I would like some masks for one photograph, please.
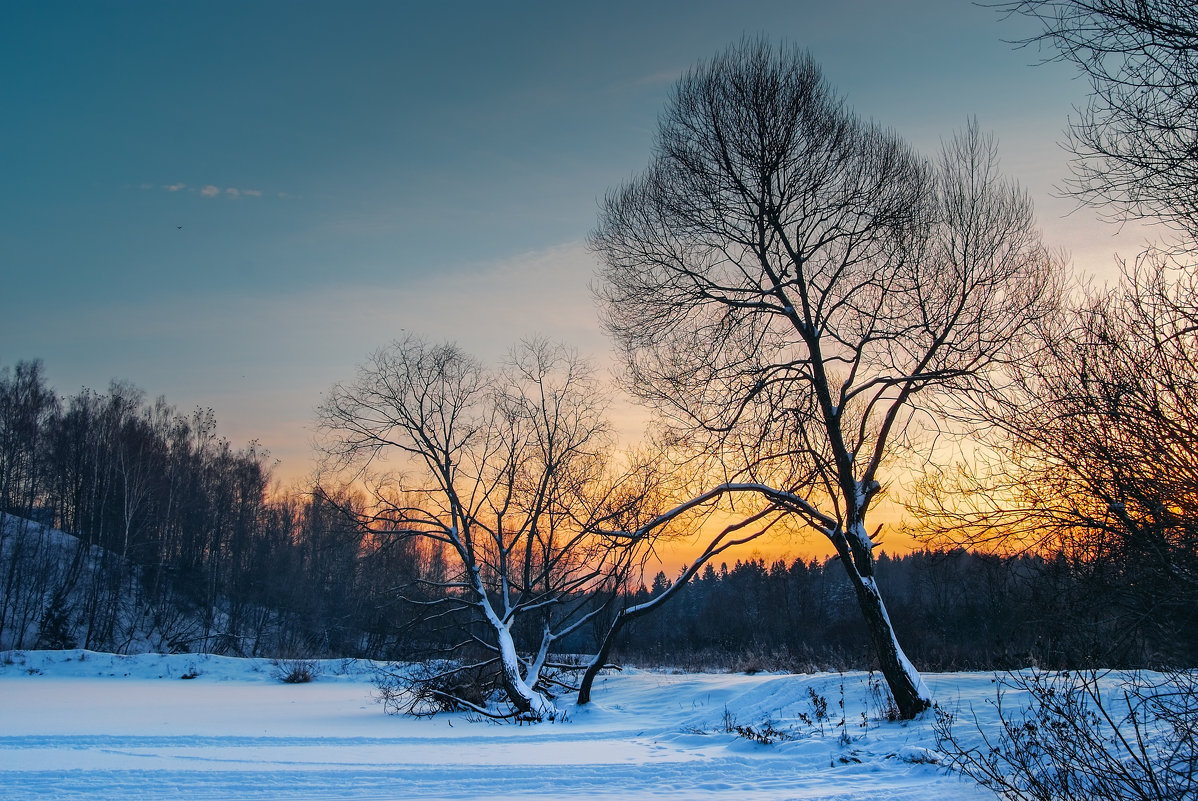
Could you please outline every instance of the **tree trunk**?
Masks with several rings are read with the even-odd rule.
[[[619,612],[609,628],[599,649],[597,654],[584,672],[577,698],[577,704],[581,706],[590,703],[592,685],[598,673],[606,663],[618,634],[625,624],[638,615],[626,609]],[[641,613],[646,613],[649,609],[644,609]]]
[[[560,711],[553,702],[542,693],[536,690],[521,674],[519,658],[510,631],[491,612],[488,616],[496,630],[499,646],[503,687],[508,699],[516,709],[519,717],[537,720],[554,720],[560,716]]]
[[[490,626],[495,630],[501,669],[501,681],[507,699],[516,709],[518,717],[536,720],[556,720],[560,715],[560,711],[550,699],[535,689],[536,675],[530,671],[529,681],[522,675],[519,657],[510,629],[492,607],[479,577],[477,567],[471,571],[477,595],[476,603]],[[542,659],[548,643],[544,641],[538,659]]]
[[[861,575],[851,561],[841,557],[855,590],[860,608],[883,675],[902,719],[911,719],[932,706],[931,695],[920,675],[906,656],[899,644],[874,577]]]
[[[673,584],[669,586],[657,596],[643,603],[622,609],[618,612],[602,642],[599,651],[584,673],[577,699],[577,705],[584,705],[590,702],[591,689],[595,678],[606,663],[617,636],[625,625],[638,618],[646,615],[663,604],[675,594],[680,591],[708,560],[718,553],[722,552],[723,547],[716,549],[713,544],[688,567]],[[615,596],[613,601],[619,597]]]

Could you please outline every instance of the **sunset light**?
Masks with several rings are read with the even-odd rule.
[[[0,20],[0,266],[0,799],[278,799],[861,799],[1179,801],[1198,792],[1198,8],[1189,0],[843,0],[612,0],[603,3],[272,0],[10,2]]]

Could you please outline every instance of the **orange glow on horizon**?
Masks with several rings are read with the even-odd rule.
[[[769,532],[750,542],[729,549],[709,560],[717,571],[724,562],[730,569],[738,561],[763,560],[767,567],[780,559],[789,565],[797,559],[823,561],[835,556],[835,549],[827,539],[811,530]],[[672,580],[688,565],[701,555],[710,540],[720,529],[714,522],[709,522],[700,532],[683,538],[660,542],[655,549],[655,557],[647,561],[643,575],[646,586],[659,570]],[[869,517],[871,531],[881,525],[877,540],[880,546],[879,551],[892,556],[905,555],[921,549],[923,545],[903,528],[904,519],[901,508],[894,504],[882,502]]]

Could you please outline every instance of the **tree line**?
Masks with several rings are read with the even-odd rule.
[[[151,402],[126,383],[61,399],[46,385],[40,362],[22,362],[0,374],[0,511],[74,534],[75,540],[50,541],[10,521],[3,531],[0,637],[6,647],[82,647],[123,652],[148,647],[255,655],[346,655],[409,659],[440,651],[454,627],[470,626],[468,614],[433,624],[421,602],[446,596],[429,579],[447,574],[440,550],[393,537],[371,538],[351,516],[365,507],[363,499],[272,489],[268,455],[255,442],[238,449],[217,434],[211,410],[180,414],[162,398]],[[911,657],[927,669],[996,669],[1026,666],[1131,666],[1193,663],[1198,642],[1177,632],[1194,631],[1198,612],[1192,604],[1161,604],[1151,569],[1134,581],[1126,573],[1142,562],[1127,559],[1118,570],[1065,551],[1007,557],[956,549],[877,557],[879,581],[888,594],[891,618]],[[870,667],[873,663],[842,572],[834,562],[747,559],[716,565],[712,560],[655,613],[633,623],[612,657],[637,664],[747,670]],[[673,584],[664,570],[641,584],[634,575],[622,590],[626,607],[646,603]],[[575,630],[557,648],[592,654],[601,640],[610,612]],[[516,643],[527,646],[540,632],[516,629]],[[592,611],[605,599],[579,596]]]
[[[40,361],[25,361],[0,372],[0,512],[8,513],[0,553],[0,642],[5,647],[80,647],[123,652],[145,648],[251,654],[362,652],[371,648],[370,634],[384,628],[376,619],[393,599],[383,597],[399,575],[391,549],[379,547],[376,559],[362,532],[324,498],[273,488],[269,455],[255,441],[238,448],[218,434],[212,409],[181,413],[161,398],[151,401],[128,383],[113,383],[105,393],[87,390],[62,398],[47,386]],[[68,532],[72,538],[55,537],[43,527]]]
[[[428,578],[447,574],[440,551],[391,537],[371,538],[345,511],[363,508],[363,500],[273,489],[267,453],[254,442],[237,449],[217,434],[211,410],[180,414],[163,399],[150,402],[126,383],[61,399],[46,385],[40,362],[22,362],[0,374],[0,511],[74,534],[74,540],[50,541],[10,521],[4,530],[0,631],[5,647],[82,647],[123,652],[147,647],[253,655],[312,654],[406,658],[424,656],[447,644],[449,625],[427,621],[421,602],[441,597]],[[984,669],[1027,665],[1139,665],[1193,661],[1198,643],[1175,632],[1194,630],[1194,606],[1179,603],[1161,610],[1152,584],[1097,570],[1095,563],[1066,553],[1001,557],[957,549],[878,557],[879,582],[887,589],[895,628],[918,663],[932,669]],[[635,663],[748,669],[866,667],[872,664],[842,573],[834,562],[744,560],[718,566],[711,562],[654,614],[634,623],[612,656]],[[611,615],[600,615],[559,644],[559,650],[592,653]],[[622,603],[638,605],[660,594],[673,580],[663,572],[626,584]],[[536,633],[517,630],[522,645]]]
[[[1096,575],[1093,565],[1058,554],[999,555],[956,549],[918,551],[892,557],[883,552],[878,557],[879,583],[884,587],[896,632],[913,660],[927,670],[1000,670],[1025,668],[1134,667],[1168,664],[1193,664],[1198,655],[1198,642],[1176,633],[1194,630],[1198,614],[1192,607],[1153,614],[1155,591],[1144,588],[1128,596],[1128,584],[1112,576]],[[851,589],[835,562],[751,559],[708,566],[671,601],[634,625],[614,656],[641,666],[667,664],[703,669],[811,671],[833,669],[866,669],[874,664],[850,598]],[[671,580],[663,570],[633,594],[632,603],[643,603],[669,586]]]

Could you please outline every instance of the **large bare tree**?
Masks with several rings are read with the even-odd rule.
[[[938,162],[923,159],[891,132],[858,119],[826,83],[811,58],[798,50],[748,40],[688,72],[678,83],[660,120],[652,162],[644,172],[607,196],[591,243],[603,262],[598,289],[606,325],[623,355],[627,387],[652,407],[667,436],[730,485],[771,488],[780,494],[770,499],[832,543],[853,585],[877,659],[903,716],[914,716],[931,704],[929,692],[897,641],[874,575],[874,552],[866,517],[883,490],[883,471],[916,410],[940,411],[957,392],[973,389],[1002,363],[1025,329],[1056,303],[1058,264],[1042,245],[1026,195],[997,172],[994,144],[973,125],[946,144]]]
[[[616,492],[607,470],[606,456],[610,443],[600,390],[585,364],[567,350],[539,341],[517,347],[502,370],[490,371],[457,348],[409,338],[375,352],[360,369],[354,382],[333,387],[320,409],[325,448],[340,468],[355,468],[373,494],[373,507],[359,522],[384,538],[421,540],[442,546],[450,569],[443,580],[424,580],[434,614],[467,613],[469,625],[460,644],[484,653],[474,664],[459,658],[441,662],[410,697],[409,712],[456,704],[494,715],[481,698],[453,692],[453,684],[472,671],[496,671],[510,714],[528,719],[555,719],[561,714],[544,671],[551,646],[596,614],[596,599],[612,596],[627,566],[618,542],[593,533],[592,517]],[[390,476],[366,474],[389,460]]]

